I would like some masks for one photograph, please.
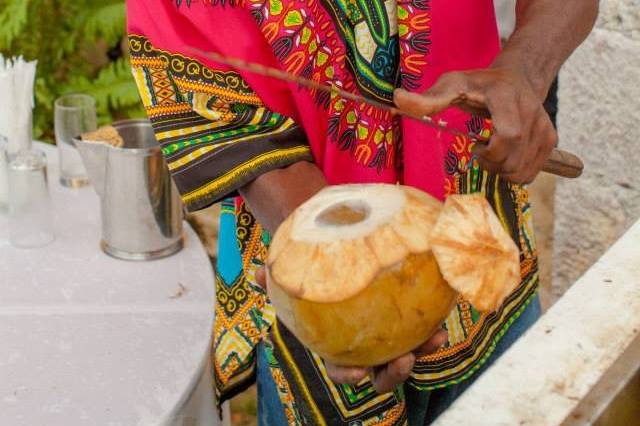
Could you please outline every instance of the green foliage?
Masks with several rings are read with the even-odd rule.
[[[81,92],[96,97],[99,122],[104,123],[120,118],[144,116],[128,63],[125,49],[121,48],[125,34],[125,1],[105,0],[0,0],[0,52],[6,56],[22,55],[29,60],[38,59],[36,86],[36,108],[34,112],[34,137],[51,140],[53,136],[53,104],[56,98],[64,94]]]

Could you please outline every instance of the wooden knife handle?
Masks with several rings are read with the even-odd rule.
[[[555,148],[552,152],[544,164],[542,170],[545,172],[558,176],[568,178],[577,178],[583,173],[584,165],[580,158],[569,152]]]

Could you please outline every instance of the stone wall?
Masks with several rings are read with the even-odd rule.
[[[598,24],[590,37],[574,54],[563,68],[560,78],[560,105],[558,117],[561,147],[577,153],[585,161],[585,174],[578,180],[559,180],[556,195],[555,243],[553,265],[553,297],[559,297],[640,216],[640,0],[602,0]]]

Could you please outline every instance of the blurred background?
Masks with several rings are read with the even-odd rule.
[[[133,118],[145,117],[128,64],[127,47],[125,40],[125,2],[104,0],[0,0],[0,53],[7,56],[22,55],[29,60],[38,59],[38,69],[35,89],[36,95],[36,106],[34,112],[34,138],[53,142],[53,106],[55,99],[66,93],[87,93],[96,99],[99,124],[111,122],[115,118]]]

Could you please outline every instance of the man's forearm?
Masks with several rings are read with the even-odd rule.
[[[274,170],[264,174],[239,190],[240,194],[259,223],[268,231],[273,233],[292,211],[327,185],[325,178],[320,169],[314,164],[309,162],[298,162],[286,168]]]
[[[587,36],[591,30],[597,16],[598,0],[518,0],[516,11],[517,15],[516,28],[503,50],[494,63],[493,67],[503,67],[517,70],[525,75],[542,101],[546,96],[549,89],[561,66],[575,49]]]

